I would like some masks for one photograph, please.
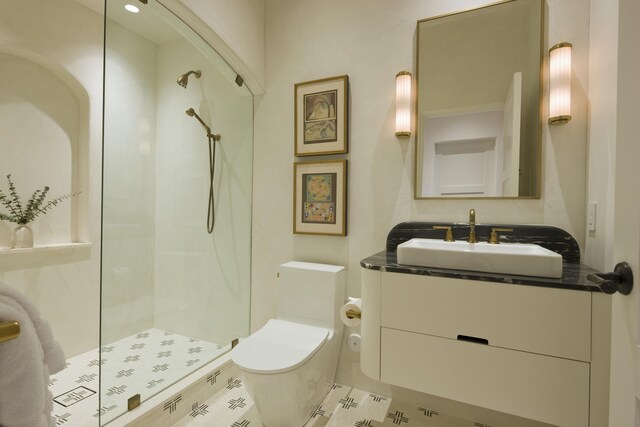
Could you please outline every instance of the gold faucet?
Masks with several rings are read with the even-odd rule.
[[[490,239],[488,243],[491,244],[499,244],[499,237],[498,233],[501,232],[512,232],[515,230],[512,228],[492,228],[491,230]]]
[[[475,211],[474,209],[470,209],[469,214],[469,224],[470,230],[469,234],[468,243],[477,243],[475,231]]]
[[[433,226],[434,231],[435,230],[446,230],[446,233],[444,241],[449,242],[453,242],[454,240],[451,226]]]

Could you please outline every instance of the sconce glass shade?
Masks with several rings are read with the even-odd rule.
[[[396,77],[396,130],[395,134],[397,138],[408,138],[411,134],[411,105],[412,83],[412,73],[405,71],[400,71]]]
[[[567,123],[571,118],[571,58],[572,44],[564,42],[555,45],[549,50],[550,62],[550,76],[549,111],[549,124],[560,124]]]

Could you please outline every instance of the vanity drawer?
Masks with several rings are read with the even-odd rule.
[[[565,427],[583,427],[589,425],[589,367],[588,363],[471,343],[390,329],[381,328],[381,381],[407,388],[535,420]]]
[[[590,361],[591,309],[591,293],[571,290],[437,277],[384,272],[381,279],[381,326],[447,338],[456,339],[461,336],[485,340],[492,346],[519,350],[583,361]]]

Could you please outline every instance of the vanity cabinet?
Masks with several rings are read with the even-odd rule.
[[[590,389],[592,385],[592,293],[572,290],[494,282],[398,273],[362,268],[362,337],[361,368],[368,376],[386,383],[551,424],[567,427],[590,426]]]

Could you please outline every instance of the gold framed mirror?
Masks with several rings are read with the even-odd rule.
[[[541,109],[543,42],[543,0],[505,0],[481,8],[420,20],[417,24],[417,72],[416,131],[414,181],[414,197],[418,199],[441,198],[539,198],[541,174]]]

